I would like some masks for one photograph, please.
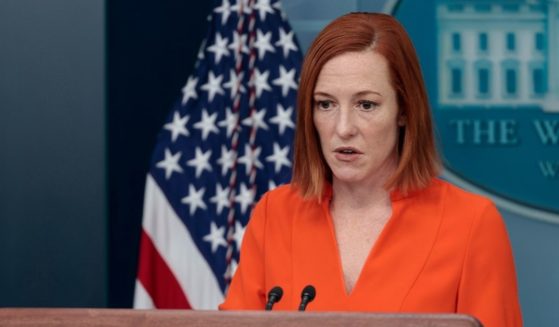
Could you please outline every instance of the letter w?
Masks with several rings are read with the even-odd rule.
[[[535,119],[534,124],[537,130],[539,136],[543,144],[547,145],[550,144],[555,145],[559,143],[559,120],[550,121],[550,120],[539,121]]]
[[[558,162],[544,161],[539,161],[540,170],[541,170],[544,177],[548,178],[552,178],[559,177],[559,160]]]

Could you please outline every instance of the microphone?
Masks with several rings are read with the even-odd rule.
[[[316,295],[316,291],[313,285],[306,285],[302,291],[301,296],[301,302],[299,307],[299,311],[305,311],[307,304],[313,301]]]
[[[270,290],[268,294],[268,298],[265,309],[267,311],[271,311],[273,306],[275,303],[280,301],[283,295],[283,291],[281,287],[277,286],[275,286]]]

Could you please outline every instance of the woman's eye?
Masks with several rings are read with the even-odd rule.
[[[331,101],[323,100],[316,102],[318,108],[321,109],[330,109],[331,105]]]
[[[378,105],[377,103],[370,101],[360,101],[359,104],[360,108],[364,109],[365,110],[371,110],[375,109]]]

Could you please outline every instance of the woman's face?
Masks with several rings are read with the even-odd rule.
[[[360,52],[349,52],[333,58],[324,65],[318,77],[313,95],[314,99],[313,120],[320,139],[323,154],[333,174],[334,182],[365,183],[384,183],[397,166],[398,118],[399,114],[396,93],[391,84],[388,63],[384,57],[371,50]]]

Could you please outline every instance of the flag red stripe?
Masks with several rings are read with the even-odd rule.
[[[174,275],[155,247],[149,235],[142,228],[140,247],[140,254],[138,277],[145,289],[150,295],[156,308],[163,309],[191,309],[191,306],[187,298]]]

